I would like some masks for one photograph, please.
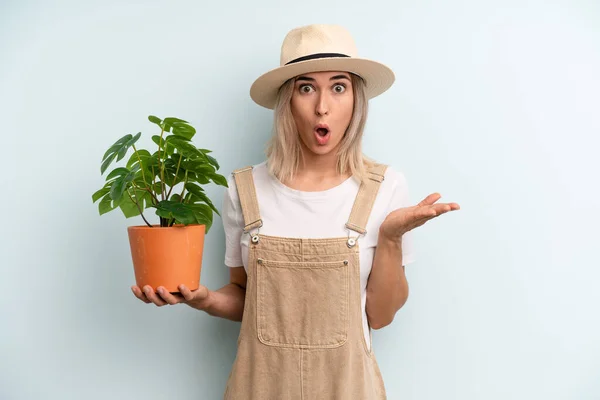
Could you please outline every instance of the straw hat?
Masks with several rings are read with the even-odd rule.
[[[379,95],[391,87],[395,79],[393,71],[383,64],[375,61],[358,57],[356,47],[353,39],[349,32],[341,26],[335,25],[314,24],[296,28],[290,31],[284,39],[281,49],[280,66],[260,76],[252,85],[250,91],[250,96],[257,104],[270,109],[274,109],[278,90],[287,80],[301,74],[324,71],[344,71],[353,73],[362,77],[366,82],[366,92],[369,99]]]

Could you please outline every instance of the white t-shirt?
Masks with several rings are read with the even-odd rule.
[[[266,235],[294,238],[311,238],[348,237],[348,231],[345,227],[360,185],[353,177],[328,190],[312,192],[299,191],[288,187],[267,171],[266,160],[253,167],[253,177],[263,225],[259,232]],[[358,239],[360,257],[361,287],[363,318],[363,327],[366,343],[370,344],[366,310],[366,286],[373,262],[374,252],[378,239],[379,227],[389,213],[398,208],[411,206],[407,183],[404,174],[388,166],[385,174],[385,178],[381,184],[366,227],[367,233]],[[232,267],[244,266],[247,273],[248,265],[249,234],[243,234],[244,221],[239,198],[233,175],[229,175],[221,212],[226,239],[225,265]],[[402,237],[403,265],[414,262],[415,258],[411,230]],[[351,235],[357,237],[357,232],[350,231]]]

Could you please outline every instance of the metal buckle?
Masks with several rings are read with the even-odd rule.
[[[247,233],[250,237],[250,241],[254,244],[258,244],[260,239],[260,227],[262,227],[262,221],[261,223],[256,229],[256,233],[252,233],[252,231],[248,231],[244,233]]]
[[[366,234],[366,231],[362,234],[358,232],[354,231],[355,232],[359,235],[354,238],[355,237],[350,237],[350,229],[348,228],[345,229],[349,232],[348,233],[347,246],[350,248],[354,247],[357,243],[357,242],[361,235],[362,236]]]

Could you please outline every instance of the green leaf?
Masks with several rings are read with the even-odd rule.
[[[206,195],[201,187],[193,183],[186,183],[185,188],[197,198],[201,201],[203,201],[216,213],[220,216],[220,214],[208,196]]]
[[[152,188],[152,189],[155,194],[158,194],[161,193],[162,188],[161,181],[156,181]],[[158,195],[157,196],[157,198],[161,198]]]
[[[174,148],[166,143],[168,139],[170,136],[165,137],[161,138],[160,135],[153,135],[152,137],[152,141],[159,146],[159,150],[158,150],[152,155],[155,156],[157,160],[161,160],[164,158],[165,154],[169,155],[174,153]]]
[[[127,151],[141,136],[141,132],[138,132],[134,137],[130,134],[126,135],[120,139],[108,149],[104,155],[101,167],[101,174],[103,174],[111,163],[116,159],[117,162],[121,160],[125,155]]]
[[[181,154],[188,158],[197,157],[203,154],[192,144],[189,141],[177,136],[169,136],[166,140],[168,144],[172,146],[178,150]]]
[[[196,160],[191,160],[182,162],[181,166],[186,170],[196,172],[194,173],[210,176],[216,173],[214,167],[207,163],[203,160],[199,159],[194,159]]]
[[[170,200],[163,200],[158,203],[156,207],[157,209],[157,215],[164,218],[174,218],[180,223],[187,224],[191,224],[196,222],[195,214],[188,204],[181,203]]]
[[[125,177],[118,177],[114,182],[112,186],[110,191],[110,195],[111,199],[116,200],[121,200],[121,197],[127,188],[128,182],[123,178]]]
[[[160,125],[162,122],[162,120],[156,116],[150,115],[149,117],[148,115],[148,120],[151,122],[156,124],[160,126]]]
[[[169,176],[168,181],[172,186],[176,186],[180,182],[184,180],[186,175],[186,170],[180,166],[178,169],[177,162],[173,160],[168,160],[165,164],[165,172],[169,172]],[[176,178],[174,181],[173,179],[176,172]]]
[[[131,168],[134,164],[140,161],[140,159],[151,157],[149,151],[142,149],[138,149],[137,152],[134,151],[128,161],[126,165],[127,168]]]
[[[102,159],[104,160],[112,154],[116,152],[123,145],[129,141],[132,136],[131,134],[127,134],[115,142],[104,154]]]
[[[206,184],[210,183],[210,181],[208,177],[204,175],[200,174],[193,173],[193,176],[194,180],[201,184]],[[188,175],[189,177],[189,174]]]
[[[165,139],[160,137],[160,135],[153,135],[151,138],[153,142],[157,144],[158,145],[160,149],[164,149],[165,143]]]
[[[108,194],[103,197],[98,206],[99,208],[99,214],[102,215],[116,208],[120,203],[120,201],[113,201],[110,196],[110,194]]]
[[[190,204],[189,207],[194,211],[197,223],[206,225],[206,233],[208,233],[212,225],[213,221],[213,213],[210,207],[204,204]]]
[[[130,218],[141,214],[139,207],[142,211],[142,213],[145,208],[144,203],[150,195],[148,192],[139,189],[129,191],[134,193],[132,195],[133,199],[128,196],[123,196],[122,200],[119,206],[126,218]],[[140,206],[136,205],[136,201]]]
[[[221,186],[228,187],[227,179],[223,176],[215,173],[210,176],[211,180],[216,184]]]
[[[175,152],[170,156],[170,158],[165,161],[166,165],[175,167],[176,168],[179,163],[183,163],[186,159],[182,154]]]
[[[201,151],[199,149],[199,156],[197,157],[193,157],[190,159],[195,160],[203,161],[206,164],[210,164],[208,157],[208,156]]]
[[[175,153],[176,149],[173,145],[170,144],[170,140],[168,139],[173,135],[169,135],[165,137],[165,149],[161,154],[161,160],[165,160],[165,153],[167,156],[171,156]]]
[[[102,215],[109,212],[110,211],[115,208],[112,205],[112,200],[110,196],[106,196],[104,197],[103,197],[99,204],[99,214]]]
[[[136,199],[141,199],[139,200],[144,202],[140,203],[142,210],[153,207],[153,201],[151,193],[146,190],[136,189]]]
[[[193,132],[196,133],[196,128],[186,122],[172,122],[171,125],[173,125],[173,128],[176,129],[183,131]]]
[[[168,181],[168,187],[170,187],[175,186],[178,182],[174,177],[174,171],[170,171],[169,169],[165,169],[164,174],[164,180],[167,184]]]
[[[130,218],[135,216],[140,215],[139,209],[138,208],[132,199],[128,196],[124,196],[121,203],[120,203],[119,207],[123,213],[126,218]]]
[[[156,152],[150,156],[144,155],[141,156],[142,164],[142,168],[152,171],[152,167],[158,168],[159,164],[159,159],[158,152]]]
[[[180,123],[188,124],[188,121],[185,121],[185,120],[173,117],[168,117],[164,119],[164,122],[169,124]]]
[[[144,187],[148,187],[150,186],[152,182],[154,177],[151,169],[144,169],[143,174],[141,168],[136,174],[134,178],[133,182],[137,186]]]
[[[195,134],[196,132],[195,128],[194,128],[190,125],[185,124],[175,123],[172,130],[173,134],[183,137],[189,140],[191,140]]]
[[[219,170],[220,168],[219,164],[215,158],[207,154],[206,155],[206,156],[210,163],[211,164],[217,169],[215,170]]]
[[[136,173],[140,166],[136,166],[125,175],[120,176],[114,180],[109,193],[111,198],[115,201],[120,201],[123,194],[127,188],[131,186],[131,183],[135,177]]]
[[[93,203],[94,203],[98,200],[104,196],[110,191],[110,187],[104,187],[99,190],[95,192],[92,196]]]
[[[123,167],[118,167],[109,173],[106,178],[106,181],[108,181],[114,178],[122,176],[127,174],[131,171],[127,168]]]

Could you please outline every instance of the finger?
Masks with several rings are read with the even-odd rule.
[[[460,206],[456,203],[439,203],[441,204],[436,204],[431,206],[431,208],[435,211],[437,215],[440,215],[447,212],[460,209]]]
[[[194,295],[191,290],[186,287],[186,286],[182,284],[178,287],[179,289],[181,294],[187,303],[188,302],[194,300]]]
[[[182,296],[176,294],[172,294],[163,287],[161,286],[157,288],[157,291],[161,298],[167,303],[171,305],[174,305],[180,303],[184,300]]]
[[[440,194],[436,192],[429,195],[418,204],[420,206],[425,206],[434,204],[435,202],[441,198],[441,194]]]
[[[137,298],[146,303],[150,303],[150,300],[147,299],[145,295],[137,285],[131,286],[131,288],[133,293]]]
[[[447,203],[443,204],[439,203],[441,204],[437,204],[426,206],[422,206],[412,210],[412,214],[407,225],[408,225],[407,232],[412,230],[417,227],[421,226],[430,220],[438,216],[447,212],[460,209],[460,206],[456,203]]]
[[[184,298],[188,301],[197,300],[195,301],[204,300],[208,295],[208,290],[204,285],[199,285],[198,289],[192,291],[183,284],[179,286],[180,291]]]
[[[443,213],[446,207],[442,204],[437,204],[439,205],[422,206],[415,210],[414,209],[411,217],[408,221],[407,225],[409,231],[413,229],[422,225],[431,219],[435,218]]]
[[[438,204],[432,205],[428,207],[423,207],[423,210],[417,215],[420,215],[412,220],[411,230],[415,228],[422,225],[428,221],[450,211],[454,210],[458,210],[460,207],[455,203],[446,203],[444,204]]]
[[[153,303],[158,306],[163,306],[167,304],[167,303],[158,296],[156,294],[152,288],[148,285],[147,285],[145,286],[144,287],[144,292],[147,298]]]
[[[413,214],[411,219],[414,221],[418,221],[423,219],[435,217],[437,213],[436,209],[431,206],[421,206],[413,210]]]

